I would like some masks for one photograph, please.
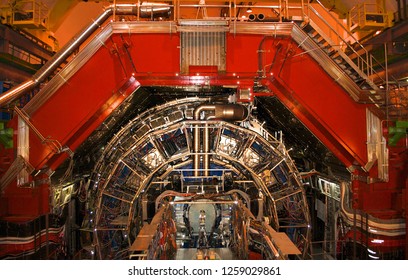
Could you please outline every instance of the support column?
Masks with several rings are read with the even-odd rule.
[[[405,259],[407,259],[408,261],[408,177],[405,182],[405,215],[406,233],[405,251]]]

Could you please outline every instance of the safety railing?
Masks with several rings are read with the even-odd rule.
[[[322,29],[326,29],[327,34],[337,46],[338,51],[343,51],[356,65],[361,72],[372,82],[376,79],[380,79],[382,83],[385,82],[378,73],[374,70],[373,65],[375,59],[368,51],[349,30],[344,23],[343,23],[325,8],[322,3],[318,0],[316,1],[319,6],[315,7],[309,4],[309,20],[314,22]]]
[[[47,26],[48,13],[49,9],[43,2],[35,0],[29,1],[22,1],[15,4],[15,7],[12,7],[13,11],[13,20],[12,24],[16,25],[20,25],[34,27],[43,28]]]
[[[375,3],[359,3],[352,8],[349,12],[349,16],[348,20],[349,26],[349,30],[360,29],[372,29],[384,27],[388,26],[388,17],[387,13],[382,9],[384,8]]]
[[[170,16],[166,19],[178,22],[185,20],[223,20],[228,22],[230,26],[235,26],[237,22],[249,22],[254,21],[263,22],[285,22],[289,21],[310,22],[319,27],[325,38],[329,38],[331,43],[336,50],[344,52],[350,59],[348,63],[354,63],[362,75],[364,79],[368,80],[373,88],[376,89],[374,81],[378,84],[385,84],[386,80],[381,77],[374,67],[378,67],[380,72],[386,68],[373,56],[368,51],[359,41],[349,29],[347,23],[340,20],[323,5],[321,1],[317,0],[312,3],[304,0],[299,1],[289,0],[278,0],[252,5],[251,2],[237,2],[236,0],[224,1],[217,0],[213,1],[197,0],[174,0],[170,4],[160,3],[154,0],[147,2],[136,4],[137,14],[137,20],[149,19],[166,20],[163,16],[163,11],[168,11]],[[263,14],[262,11],[272,11],[273,16]]]
[[[107,19],[111,17],[111,21],[146,21],[146,24],[161,24],[155,21],[168,21],[170,25],[170,31],[184,20],[202,20],[204,15],[207,22],[221,21],[230,25],[230,30],[237,30],[232,27],[239,22],[251,20],[247,17],[247,9],[251,8],[253,14],[266,9],[273,17],[259,19],[259,12],[257,21],[267,21],[282,22],[295,21],[301,25],[312,21],[333,41],[334,47],[348,55],[348,62],[356,65],[362,74],[362,78],[369,81],[379,80],[381,85],[387,82],[374,70],[373,64],[381,65],[350,32],[345,24],[338,19],[317,0],[312,3],[303,0],[299,1],[289,0],[277,0],[254,6],[249,3],[238,2],[234,0],[225,1],[215,0],[207,3],[203,0],[176,0],[166,3],[155,0],[146,3],[139,1],[134,4],[118,4],[109,6],[92,24],[83,30],[56,55],[29,81],[21,85],[0,99],[0,104],[7,102],[22,92],[31,88],[52,75],[64,63],[70,60],[77,50],[84,48],[89,42],[90,36],[98,29],[102,28],[108,23]],[[205,14],[201,9],[215,9],[216,13],[207,11]],[[376,90],[375,82],[371,82],[372,87]],[[240,15],[245,14],[246,19]]]
[[[252,21],[248,15],[253,14],[255,16],[252,20],[270,21],[272,18],[255,18],[258,12],[267,10],[272,12],[274,21],[282,22],[293,18],[300,19],[305,19],[308,4],[306,0],[297,1],[291,0],[279,0],[271,1],[254,5],[250,2],[239,2],[235,0],[224,1],[220,0],[213,0],[209,1],[203,0],[174,0],[170,2],[165,2],[161,0],[152,0],[143,2],[139,0],[135,5],[135,9],[134,20],[169,20],[178,22],[186,19],[191,20],[225,20],[231,23],[238,21]]]
[[[16,46],[12,44],[9,44],[8,53],[13,57],[11,58],[16,58],[28,63],[32,65],[42,65],[44,64],[46,60],[35,55]]]

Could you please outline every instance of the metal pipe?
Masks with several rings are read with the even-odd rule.
[[[199,177],[200,161],[201,156],[199,155],[200,151],[200,144],[201,140],[199,124],[195,124],[194,127],[194,155],[193,162],[194,176]],[[215,110],[216,106],[214,105],[201,105],[195,109],[193,113],[194,119],[195,120],[199,120],[200,116],[203,111],[211,111]],[[204,151],[205,155],[204,154],[203,165],[203,169],[207,171],[207,172],[204,171],[205,176],[208,176],[208,167],[207,168],[209,156],[208,155],[208,151]],[[205,128],[204,131],[204,137],[203,135],[204,148],[204,150],[207,146],[209,151],[208,138],[208,125],[206,130]]]
[[[57,68],[70,57],[100,26],[115,12],[116,15],[132,15],[137,13],[137,5],[133,4],[119,4],[117,5],[110,5],[105,10],[97,19],[79,33],[44,65],[37,73],[33,75],[31,79],[8,91],[0,97],[0,107],[15,100],[44,81],[47,77],[51,76]]]
[[[397,10],[398,18],[398,22],[401,21],[402,21],[402,17],[401,10],[402,12],[401,7],[401,0],[396,0],[397,4]]]
[[[255,21],[257,17],[255,14],[251,14],[248,16],[248,20],[251,21]]]
[[[279,14],[278,17],[266,17],[265,14],[264,14],[261,13],[256,15],[256,21],[259,22],[278,22],[279,20]]]
[[[18,98],[24,93],[36,86],[38,84],[33,80],[29,80],[21,84],[15,88],[9,90],[1,96],[0,97],[0,106],[2,106],[9,102],[10,102]]]
[[[46,213],[45,218],[46,235],[46,259],[49,259],[49,213]]]
[[[205,119],[214,118],[221,120],[230,121],[241,121],[245,120],[248,116],[248,110],[245,106],[237,104],[217,104],[213,105],[202,105],[196,108],[193,112],[194,120],[200,120],[200,116],[202,112],[207,111],[214,111],[213,115],[206,116]],[[209,129],[206,123],[203,132],[203,171],[204,169],[203,176],[208,176],[210,159],[209,161],[210,144],[210,140]],[[201,139],[199,124],[194,124],[194,161],[193,159],[194,174],[195,176],[199,176],[200,156],[199,154],[200,150],[200,145]]]
[[[209,142],[210,142],[209,128],[207,123],[206,123],[204,128],[203,137],[203,167],[204,171],[203,172],[203,176],[209,176],[209,169],[210,165],[209,158],[210,146]]]
[[[214,110],[216,109],[216,105],[201,105],[195,109],[193,113],[194,119],[194,120],[198,120],[200,119],[200,115],[203,111],[207,111]]]
[[[200,148],[200,129],[198,124],[195,124],[194,127],[194,137],[193,142],[194,140],[193,151],[194,153],[193,162],[194,176],[198,177],[199,176],[200,160],[200,154],[199,156]]]
[[[142,2],[140,6],[139,5],[140,11],[139,16],[142,18],[152,18],[152,19],[156,17],[169,17],[171,14],[171,7],[169,4],[165,3],[146,2]]]

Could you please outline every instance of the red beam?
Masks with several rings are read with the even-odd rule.
[[[105,43],[82,68],[54,93],[52,97],[35,112],[31,114],[30,119],[34,126],[47,138],[56,140],[63,146],[67,146],[74,151],[138,85],[132,84],[125,90],[116,90],[128,83],[132,73],[141,86],[180,86],[187,85],[252,87],[255,79],[272,71],[275,79],[263,79],[271,90],[334,154],[348,166],[357,163],[364,166],[367,159],[366,150],[365,105],[356,104],[332,78],[308,55],[298,55],[302,50],[293,45],[291,39],[260,35],[227,34],[226,65],[227,72],[214,74],[214,68],[207,74],[186,76],[180,75],[180,34],[114,34]],[[54,170],[65,158],[65,154],[55,156],[53,150],[30,133],[30,162],[37,170],[47,166]]]
[[[64,145],[68,147],[74,152],[91,134],[123,101],[133,93],[140,87],[140,83],[133,77],[132,77],[122,85],[120,89],[116,90],[114,94],[105,102],[105,104],[98,109],[75,133]],[[53,155],[47,164],[54,171],[68,156],[67,152]]]
[[[268,80],[264,80],[264,84],[270,88],[270,89],[297,118],[325,145],[328,149],[332,151],[334,155],[348,167],[353,164],[358,156],[345,145],[338,140],[333,132],[331,127],[329,127],[322,122],[322,116],[317,115],[311,110],[303,105],[296,97],[296,93],[285,87],[282,83],[279,78],[273,78]]]
[[[271,69],[269,85],[278,96],[281,101],[286,104],[313,133],[347,166],[357,163],[363,167],[367,162],[366,131],[366,105],[356,103],[344,90],[341,86],[334,81],[317,63],[317,62],[295,45],[288,45],[281,48],[275,61],[280,61]]]

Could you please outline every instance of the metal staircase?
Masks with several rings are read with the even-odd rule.
[[[331,42],[322,32],[319,32],[317,26],[315,28],[313,27],[314,23],[310,22],[302,28],[308,35],[318,46],[320,48],[325,51],[330,58],[357,84],[360,88],[365,90],[368,89],[378,90],[378,88],[368,76],[364,73],[362,71],[346,53],[342,51],[340,46],[336,46],[335,43]]]
[[[316,5],[308,5],[304,10],[303,19],[296,23],[309,38],[302,38],[299,36],[297,41],[309,54],[313,56],[338,83],[343,86],[353,99],[359,103],[368,103],[376,105],[379,113],[383,115],[384,119],[391,120],[406,119],[408,116],[408,109],[407,90],[401,87],[396,79],[386,74],[383,77],[379,72],[387,72],[387,66],[379,62],[354,36],[343,23],[335,17],[318,0]],[[332,68],[334,65],[338,68],[335,72]],[[330,59],[331,65],[326,65]],[[340,77],[339,72],[346,77]]]

